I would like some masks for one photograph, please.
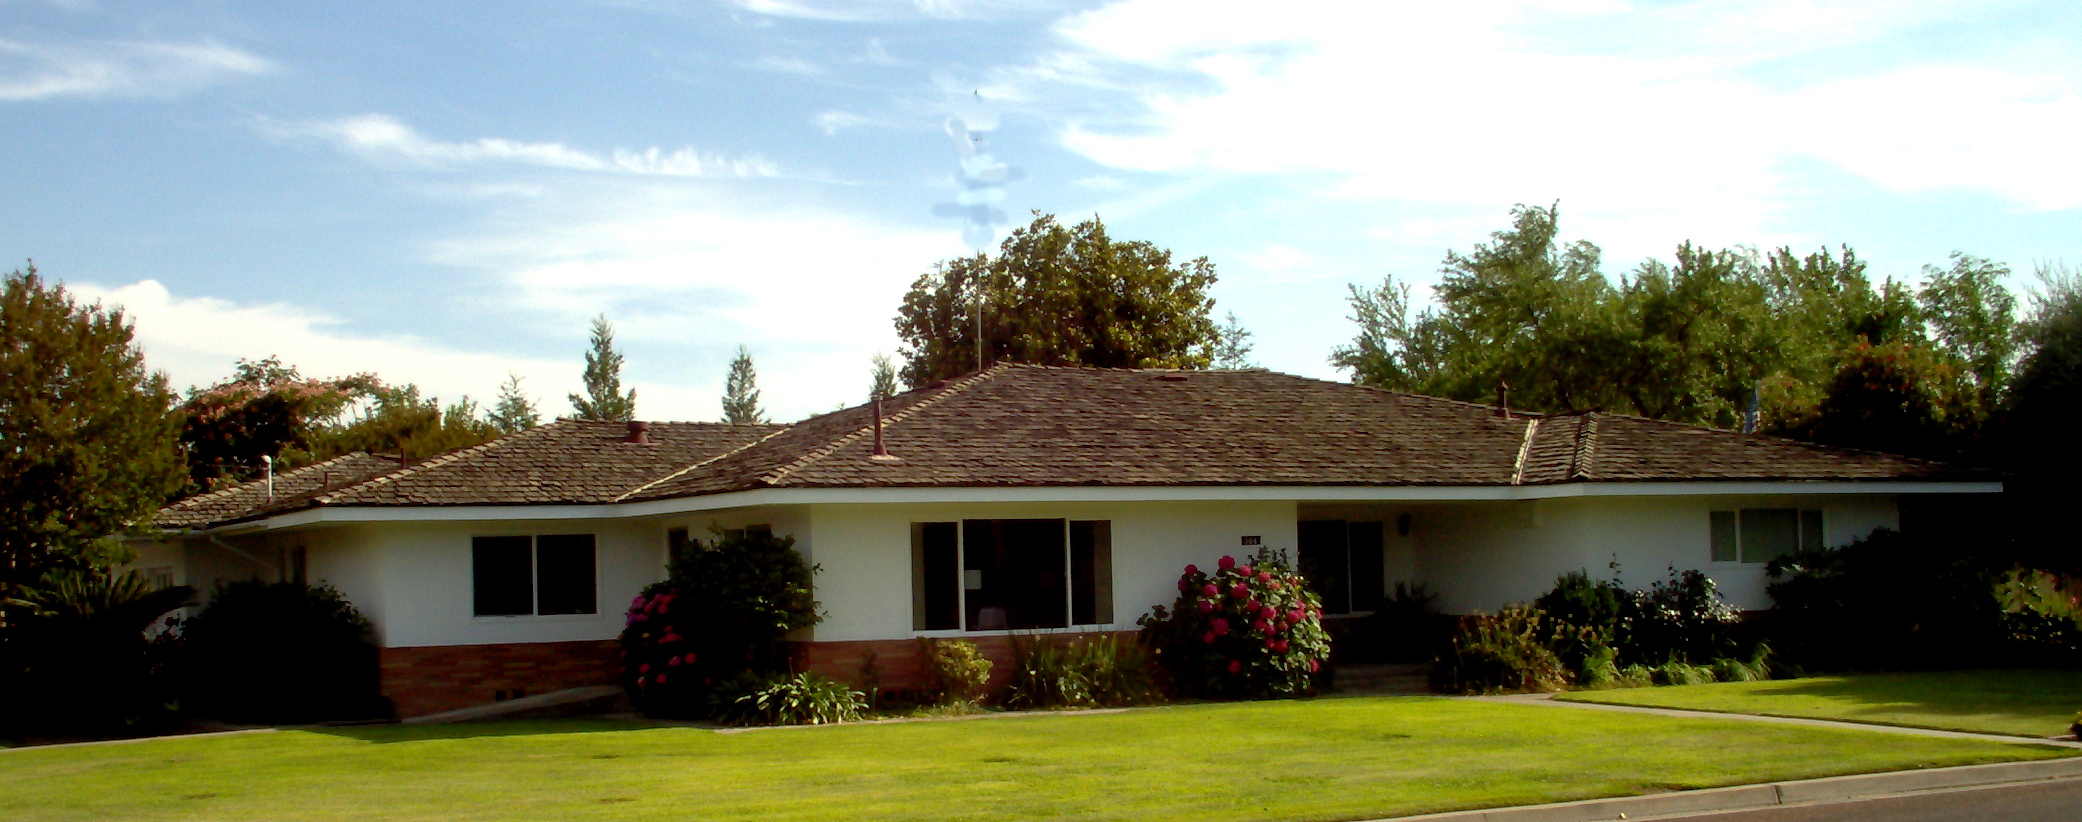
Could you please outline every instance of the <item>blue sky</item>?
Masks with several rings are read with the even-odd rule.
[[[984,203],[1022,223],[1030,210],[1104,218],[1112,233],[1216,262],[1218,313],[1233,311],[1255,335],[1261,365],[1330,378],[1329,350],[1350,338],[1346,284],[1435,280],[1440,258],[1505,226],[1513,203],[1561,203],[1563,234],[1599,243],[1613,277],[1688,240],[1711,246],[1852,246],[1881,277],[1910,278],[1959,249],[2010,263],[2024,288],[2036,261],[2082,261],[2082,6],[2071,2],[1567,1],[1464,4],[797,0],[331,4],[0,0],[1,252],[133,317],[149,361],[183,386],[221,380],[237,359],[278,355],[314,377],[365,371],[445,397],[489,399],[510,370],[551,414],[568,413],[590,316],[611,317],[646,419],[715,419],[728,358],[740,343],[754,353],[768,411],[788,420],[864,399],[870,355],[897,350],[890,318],[913,277],[1009,226],[963,224],[955,205]]]

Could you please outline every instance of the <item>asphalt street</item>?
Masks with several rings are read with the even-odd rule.
[[[1783,806],[1654,819],[1694,822],[2077,822],[2082,819],[2082,777],[2029,783],[1949,790],[1915,794],[1805,805]]]

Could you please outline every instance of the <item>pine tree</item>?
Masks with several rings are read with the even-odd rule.
[[[508,379],[502,384],[498,400],[490,416],[490,421],[503,434],[510,434],[536,427],[540,422],[540,413],[530,399],[522,390],[520,384],[522,378],[510,371]]]
[[[177,441],[181,418],[170,412],[175,399],[162,374],[147,372],[142,352],[133,344],[133,330],[120,310],[78,305],[61,286],[46,285],[32,266],[26,274],[18,271],[0,278],[0,599],[54,567],[88,565],[99,561],[104,538],[144,523],[182,485],[185,473]]]
[[[1224,323],[1218,329],[1217,339],[1211,350],[1211,357],[1214,369],[1245,369],[1257,367],[1250,356],[1254,348],[1253,333],[1243,326],[1233,312],[1229,312]]]
[[[751,356],[745,346],[740,346],[730,365],[722,402],[725,422],[733,424],[762,424],[768,421],[759,406],[759,391],[756,386],[756,374]]]
[[[585,395],[572,394],[568,397],[579,419],[607,421],[626,421],[634,419],[636,392],[632,389],[625,395],[621,393],[620,371],[625,358],[613,348],[613,327],[602,314],[593,320],[591,328],[591,347],[585,357],[586,366],[584,371]]]
[[[888,356],[877,352],[872,359],[872,368],[870,400],[878,397],[887,398],[897,393],[897,377],[896,370]]]

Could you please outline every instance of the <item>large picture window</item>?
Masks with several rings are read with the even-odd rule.
[[[597,613],[597,579],[595,537],[591,534],[474,537],[472,541],[473,577],[473,611],[476,616],[569,615]]]
[[[1323,613],[1335,615],[1371,612],[1378,608],[1385,591],[1383,525],[1379,522],[1323,520],[1298,522],[1297,570],[1321,599]]]
[[[1794,551],[1819,549],[1824,546],[1823,515],[1821,510],[1779,509],[1742,509],[1738,511],[1714,511],[1709,514],[1711,560],[1715,562],[1765,563]]]
[[[1110,522],[1056,519],[1011,519],[912,523],[912,567],[913,621],[915,630],[1016,630],[1111,624],[1113,618]]]

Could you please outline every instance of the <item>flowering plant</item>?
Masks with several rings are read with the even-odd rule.
[[[1138,620],[1142,642],[1151,648],[1176,690],[1188,695],[1221,698],[1258,698],[1301,695],[1313,690],[1313,676],[1329,658],[1330,642],[1321,620],[1321,601],[1280,554],[1264,549],[1243,562],[1223,556],[1212,574],[1188,564],[1178,582],[1179,596],[1170,610],[1160,606]]]
[[[716,687],[744,672],[775,673],[787,667],[784,640],[789,633],[820,621],[810,583],[816,567],[806,564],[791,539],[757,532],[723,537],[706,544],[697,541],[672,569],[670,578],[647,587],[631,601],[621,638],[623,684],[637,708],[652,716],[700,717],[710,711]]]

